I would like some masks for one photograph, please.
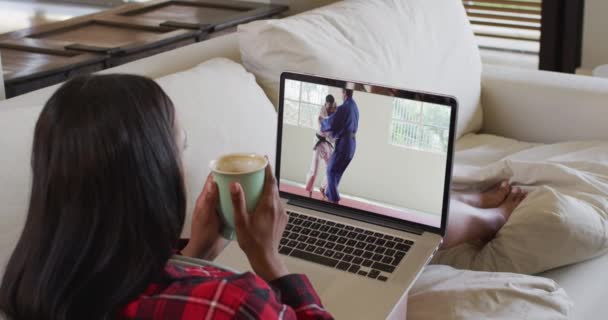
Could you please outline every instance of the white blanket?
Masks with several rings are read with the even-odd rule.
[[[547,145],[538,145],[487,135],[467,135],[458,141],[453,183],[455,189],[484,189],[504,179],[509,179],[515,186],[521,186],[531,192],[527,199],[516,209],[507,223],[499,232],[494,240],[484,246],[476,244],[467,244],[439,253],[434,262],[464,269],[513,272],[534,274],[565,265],[571,264],[595,257],[608,251],[608,142],[576,142]]]

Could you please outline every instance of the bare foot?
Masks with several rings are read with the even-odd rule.
[[[511,187],[508,182],[505,180],[491,188],[491,189],[482,193],[454,193],[454,197],[458,200],[465,203],[478,208],[496,208],[502,204],[505,200],[511,191]]]
[[[322,196],[322,200],[326,200],[327,199],[326,197],[325,190],[326,192],[325,188],[321,187],[319,188],[321,189],[319,189]]]
[[[487,232],[486,236],[482,237],[482,240],[487,241],[491,240],[496,234],[505,224],[515,210],[527,196],[527,193],[518,187],[514,187],[499,207],[490,209],[483,210],[487,216]]]

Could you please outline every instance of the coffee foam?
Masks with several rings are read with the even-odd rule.
[[[264,167],[266,163],[266,159],[259,156],[251,155],[229,155],[221,158],[216,162],[216,170],[224,172],[233,173],[238,173],[255,171],[260,169]]]

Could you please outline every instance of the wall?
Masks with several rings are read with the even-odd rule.
[[[346,171],[340,186],[340,192],[396,206],[413,209],[429,213],[440,214],[441,210],[446,156],[441,154],[420,151],[389,145],[389,136],[393,98],[389,97],[355,92],[354,98],[358,105],[360,114],[359,131],[357,135],[357,151],[355,157]],[[284,125],[282,149],[281,178],[304,184],[311,161],[315,130],[288,125]],[[331,88],[330,92],[341,103],[341,89]],[[321,167],[317,182],[318,187],[326,169]]]
[[[608,1],[604,0],[585,0],[585,9],[583,37],[583,45],[581,73],[590,73],[596,67],[603,64],[608,64],[608,41],[606,41],[606,32],[608,32]]]

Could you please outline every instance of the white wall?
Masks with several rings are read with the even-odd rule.
[[[346,194],[364,198],[396,206],[413,209],[429,213],[440,214],[441,212],[446,156],[441,154],[420,151],[389,145],[389,136],[393,98],[389,97],[355,92],[354,99],[358,105],[360,114],[359,129],[357,136],[357,150],[354,158],[344,175],[340,187],[340,192]],[[282,149],[281,178],[304,184],[311,160],[315,132],[311,129],[297,127],[284,124]],[[342,99],[341,90],[333,88],[329,91],[341,103]],[[318,186],[325,172],[323,167],[317,181]]]
[[[583,44],[581,73],[588,73],[596,67],[603,64],[608,64],[608,42],[606,36],[608,29],[608,0],[585,0],[585,8],[583,36]]]

